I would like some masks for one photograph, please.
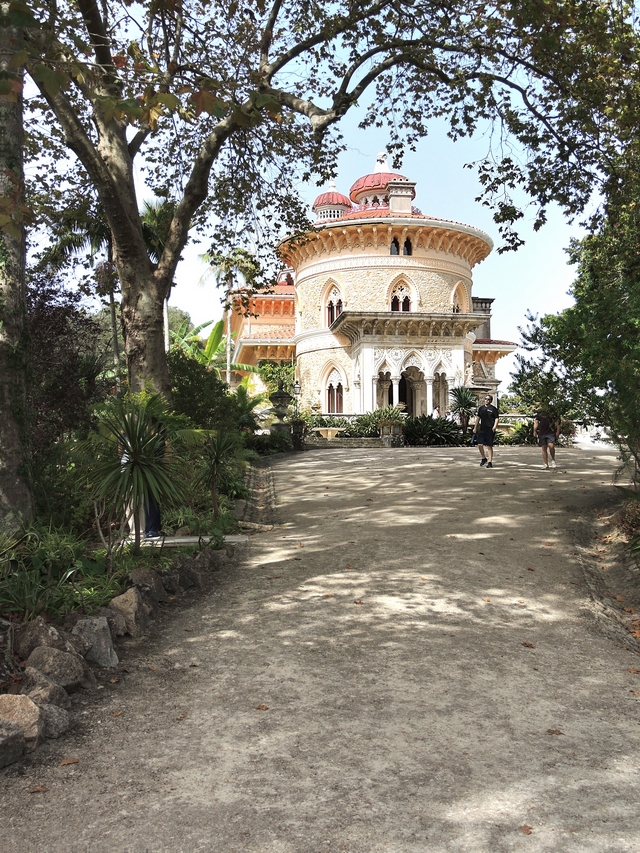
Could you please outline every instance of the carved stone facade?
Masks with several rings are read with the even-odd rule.
[[[410,414],[430,413],[438,405],[441,415],[448,409],[450,388],[464,384],[479,392],[496,390],[495,361],[515,349],[515,344],[490,340],[491,300],[472,297],[472,268],[490,253],[493,241],[483,232],[463,224],[430,218],[411,207],[415,184],[389,170],[384,156],[379,157],[375,172],[357,180],[348,198],[332,190],[319,196],[313,208],[319,218],[315,230],[300,239],[283,242],[279,251],[288,268],[287,275],[295,281],[295,324],[293,341],[303,405],[322,412],[363,413],[388,404],[404,403]],[[240,323],[235,361],[246,361],[251,347]]]

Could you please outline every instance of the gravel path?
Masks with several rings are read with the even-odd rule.
[[[494,471],[481,470],[471,449],[327,450],[279,458],[273,463],[280,527],[252,536],[237,567],[216,576],[205,596],[187,596],[164,612],[145,641],[129,641],[118,650],[124,664],[113,683],[104,677],[101,690],[76,697],[76,729],[0,773],[0,849],[8,851],[283,853],[508,853],[590,853],[636,851],[640,843],[640,657],[598,628],[581,566],[605,522],[597,516],[617,499],[610,484],[614,454],[602,449],[558,450],[559,470],[541,471],[536,449],[498,448]]]

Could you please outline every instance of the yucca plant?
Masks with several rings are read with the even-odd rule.
[[[103,500],[122,516],[128,514],[133,517],[135,541],[134,554],[140,554],[140,514],[146,500],[150,497],[159,505],[166,502],[176,503],[182,498],[179,474],[179,460],[167,450],[167,442],[173,437],[163,422],[167,414],[165,401],[159,394],[149,396],[111,401],[99,417],[98,429],[79,447],[81,466],[89,478],[96,499]]]
[[[209,434],[203,445],[203,459],[201,471],[197,482],[208,489],[211,495],[214,518],[217,522],[220,511],[218,493],[219,481],[225,467],[239,463],[243,455],[242,438],[236,433],[219,430]]]
[[[449,393],[450,399],[450,404],[449,409],[453,414],[458,416],[461,428],[464,436],[467,432],[469,421],[478,408],[478,401],[476,395],[468,388],[464,386],[459,386],[451,389]]]

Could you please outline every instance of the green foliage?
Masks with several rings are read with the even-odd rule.
[[[218,496],[220,480],[224,471],[231,469],[236,471],[242,459],[243,447],[241,436],[237,433],[223,430],[219,430],[207,436],[203,446],[202,458],[197,483],[208,489],[211,495],[214,521],[218,521],[219,511],[219,503]]]
[[[243,431],[255,432],[260,427],[261,417],[260,413],[256,411],[257,407],[261,405],[265,402],[265,397],[261,395],[250,396],[244,380],[231,396],[234,409],[236,427]]]
[[[379,427],[384,424],[395,424],[404,423],[406,417],[403,411],[404,407],[404,404],[399,404],[398,406],[390,405],[375,410],[372,414],[372,419]]]
[[[533,420],[527,420],[517,424],[513,430],[508,433],[500,431],[500,443],[506,445],[537,445],[538,443],[533,434]]]
[[[244,438],[245,448],[254,452],[262,456],[292,451],[293,447],[291,437],[286,433],[282,432],[270,434],[247,434]]]
[[[468,388],[461,385],[450,390],[449,394],[450,398],[450,409],[453,414],[458,416],[463,434],[467,434],[466,433],[470,419],[475,412],[478,406],[478,401],[476,395]]]
[[[406,443],[411,446],[458,446],[463,443],[461,430],[454,422],[445,418],[435,418],[429,415],[407,418],[404,429]]]
[[[228,386],[218,378],[214,372],[209,370],[178,347],[173,347],[170,351],[168,357],[171,378],[174,410],[187,416],[192,423],[203,429],[214,429],[220,427],[233,428],[235,413],[232,399],[228,393]]]
[[[267,395],[272,394],[278,390],[278,384],[280,380],[283,382],[283,389],[289,394],[293,396],[293,392],[295,380],[295,365],[290,361],[280,361],[260,360],[258,363],[258,371],[263,382],[267,389]]]
[[[577,266],[577,276],[571,289],[576,304],[557,315],[547,315],[538,320],[530,317],[530,326],[523,331],[524,347],[543,353],[520,363],[516,385],[518,391],[535,385],[535,372],[542,373],[549,387],[545,386],[543,391],[550,397],[554,414],[579,416],[583,419],[606,427],[620,448],[626,447],[636,461],[640,463],[640,160],[630,157],[618,164],[623,178],[612,190],[604,215],[592,220],[593,234],[571,246],[570,258]]]
[[[97,607],[105,604],[123,591],[122,573],[108,574],[105,555],[99,552],[91,554],[86,552],[86,543],[69,533],[51,528],[39,531],[35,529],[9,537],[2,537],[0,543],[0,613],[12,613],[27,621],[41,613],[60,617],[70,610],[79,609],[89,614]]]
[[[338,416],[311,416],[309,423],[309,429],[316,427],[340,427],[344,428],[344,432],[340,433],[340,437],[355,438],[379,437],[378,414],[373,412],[353,418],[342,418]]]
[[[172,437],[170,416],[163,398],[158,394],[147,396],[141,395],[127,399],[109,401],[99,416],[98,429],[79,445],[78,461],[96,499],[103,499],[117,514],[132,514],[135,528],[135,551],[139,553],[140,541],[139,514],[149,496],[159,505],[179,502],[182,494],[179,478],[179,462],[168,450],[167,443]]]

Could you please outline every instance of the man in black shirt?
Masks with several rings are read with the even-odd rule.
[[[475,424],[472,432],[477,435],[478,446],[481,457],[480,467],[492,468],[494,435],[499,421],[499,416],[498,409],[492,405],[493,396],[487,395],[484,399],[484,404],[478,408]]]

